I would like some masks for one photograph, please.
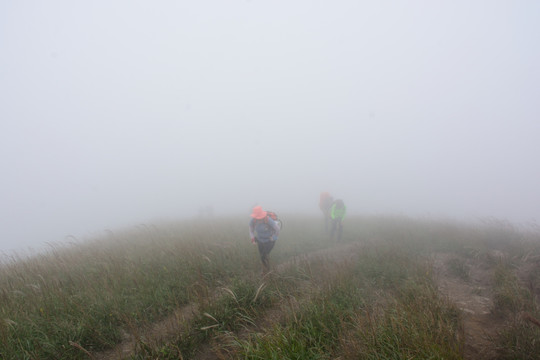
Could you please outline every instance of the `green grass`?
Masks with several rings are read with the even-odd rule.
[[[527,358],[539,352],[537,346],[522,345],[538,336],[538,330],[520,319],[519,312],[526,311],[536,317],[539,313],[535,295],[540,276],[532,271],[524,284],[515,273],[516,266],[540,254],[539,233],[518,230],[503,222],[472,225],[385,216],[347,218],[342,243],[329,242],[319,218],[283,215],[284,229],[271,255],[271,262],[281,270],[265,278],[260,277],[260,265],[256,247],[249,243],[246,218],[228,218],[164,224],[111,233],[103,238],[62,246],[51,246],[47,252],[28,259],[18,258],[0,268],[0,359],[87,359],[88,355],[112,348],[129,334],[137,340],[133,359],[189,359],[213,347],[220,348],[222,358],[271,359],[358,359],[461,358],[463,350],[462,323],[459,311],[437,292],[429,259],[432,252],[455,253],[455,261],[449,265],[458,277],[468,281],[467,261],[484,261],[494,267],[494,310],[514,320],[500,339],[507,345],[500,358]],[[155,339],[146,335],[155,323],[167,318],[187,304],[195,304],[198,310],[169,336]],[[333,256],[318,251],[352,245],[344,253]],[[492,250],[505,251],[505,261],[493,257]]]
[[[249,359],[323,359],[348,358],[352,359],[411,358],[436,358],[461,359],[460,319],[458,310],[439,296],[430,278],[426,262],[420,262],[398,249],[391,252],[391,246],[384,244],[381,249],[370,249],[359,254],[357,258],[347,263],[331,263],[311,264],[312,282],[319,284],[320,292],[314,296],[299,310],[291,310],[287,318],[267,332],[252,335],[248,340],[238,340],[238,352],[235,357]],[[331,265],[340,269],[329,276],[327,270]]]

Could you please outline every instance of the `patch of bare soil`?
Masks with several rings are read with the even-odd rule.
[[[91,355],[91,359],[102,360],[108,360],[125,359],[134,353],[136,348],[137,342],[141,340],[156,342],[172,337],[197,313],[197,304],[193,303],[176,310],[174,314],[163,320],[154,324],[149,329],[132,329],[132,335],[124,333],[124,341],[119,344],[110,350]]]
[[[493,305],[493,296],[492,289],[493,267],[476,259],[458,259],[468,271],[468,277],[457,274],[450,264],[458,258],[456,254],[439,253],[434,256],[434,268],[440,292],[445,295],[461,310],[463,315],[464,337],[465,342],[464,359],[484,360],[496,358],[496,345],[493,340],[504,325],[504,319],[492,313]]]

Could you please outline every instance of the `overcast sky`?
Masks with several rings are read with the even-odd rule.
[[[316,213],[319,193],[325,190],[344,200],[350,213],[367,214],[396,213],[409,215],[474,219],[492,216],[514,222],[540,221],[540,1],[413,1],[132,1],[0,1],[0,251],[62,240],[68,234],[85,237],[103,230],[195,215],[200,207],[212,205],[216,214],[239,213],[247,215],[256,202],[279,213],[296,211]]]

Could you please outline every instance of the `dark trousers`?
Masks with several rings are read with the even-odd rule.
[[[332,219],[332,225],[330,233],[330,240],[333,240],[334,236],[337,230],[337,241],[340,241],[342,236],[343,228],[341,221],[341,218],[336,218],[338,219]]]
[[[275,244],[275,241],[272,241],[262,242],[258,240],[257,239],[257,243],[260,256],[263,266],[263,270],[266,272],[270,271],[269,258],[268,256]]]

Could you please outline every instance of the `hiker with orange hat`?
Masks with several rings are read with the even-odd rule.
[[[331,208],[333,204],[333,197],[327,192],[321,192],[320,196],[319,207],[323,214],[324,218],[325,227],[325,231],[327,234],[329,229],[330,214]]]
[[[270,217],[267,212],[263,210],[261,206],[254,206],[251,216],[252,218],[249,223],[249,232],[252,244],[257,244],[263,267],[263,274],[266,274],[270,269],[268,254],[271,252],[279,235],[280,228],[277,222]]]

